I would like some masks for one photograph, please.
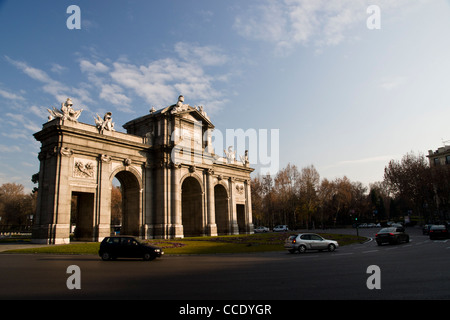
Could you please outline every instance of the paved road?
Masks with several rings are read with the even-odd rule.
[[[135,260],[102,261],[96,256],[73,256],[2,254],[0,258],[0,299],[182,299],[197,300],[224,299],[229,300],[254,299],[258,300],[343,299],[450,299],[450,241],[431,241],[417,229],[410,229],[411,243],[378,247],[374,241],[366,243],[342,247],[333,253],[323,252],[313,252],[302,254],[290,254],[284,251],[267,253],[178,256],[169,256],[150,262]],[[81,289],[69,290],[65,284],[69,276],[66,269],[71,265],[78,265],[81,271]],[[368,290],[366,283],[368,278],[367,268],[372,265],[380,266],[381,273],[380,279],[381,289]],[[374,234],[376,230],[359,230],[363,233]]]

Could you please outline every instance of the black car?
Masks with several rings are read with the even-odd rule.
[[[432,225],[429,231],[429,236],[431,240],[438,239],[448,239],[448,231],[445,225]]]
[[[376,234],[375,238],[378,245],[382,245],[384,243],[394,244],[402,242],[409,242],[409,235],[405,233],[405,229],[402,227],[387,227],[389,228],[384,228],[382,229]]]
[[[163,250],[159,247],[155,246],[142,242],[138,238],[131,236],[113,236],[104,238],[100,245],[99,255],[103,260],[107,260],[119,258],[141,258],[148,261],[160,257],[164,254]]]

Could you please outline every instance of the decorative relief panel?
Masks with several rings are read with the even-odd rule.
[[[236,190],[239,195],[243,195],[244,193],[244,185],[242,184],[236,184]]]
[[[240,183],[236,183],[235,186],[235,199],[237,203],[245,203],[245,188],[244,184]]]
[[[77,158],[74,159],[73,173],[73,177],[77,178],[94,179],[95,179],[96,169],[96,162],[92,160]]]

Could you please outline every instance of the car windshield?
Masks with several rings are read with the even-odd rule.
[[[445,226],[443,225],[435,225],[430,228],[433,230],[444,230],[445,228]]]
[[[138,242],[138,243],[143,244],[142,240],[141,239],[136,237],[137,238],[132,238]]]
[[[380,230],[379,233],[386,233],[395,232],[396,228],[384,228]]]

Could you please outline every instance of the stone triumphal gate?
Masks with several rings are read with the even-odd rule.
[[[223,158],[213,151],[211,143],[211,132],[214,127],[202,107],[193,107],[183,103],[184,99],[181,95],[177,103],[160,110],[151,109],[148,114],[124,124],[127,134],[115,131],[110,112],[102,118],[97,115],[94,125],[77,122],[82,110],[76,111],[70,99],[63,103],[60,109],[48,109],[50,116],[40,132],[33,134],[41,143],[38,200],[32,235],[33,242],[57,244],[70,242],[70,234],[74,232],[76,239],[87,241],[99,241],[112,234],[111,215],[111,194],[114,178],[120,181],[122,192],[122,210],[121,233],[138,236],[145,239],[158,238],[174,238],[190,236],[253,233],[250,185],[250,174],[253,170],[249,165],[246,155],[237,160],[232,148],[227,149]]]

